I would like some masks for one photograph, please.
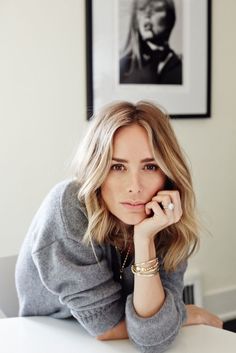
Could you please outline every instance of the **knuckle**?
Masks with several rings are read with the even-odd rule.
[[[180,194],[178,190],[173,190],[171,194],[171,196],[175,201],[176,202],[180,200]]]
[[[164,200],[167,202],[171,201],[170,200],[170,196],[169,195],[165,195],[167,196],[164,196]]]
[[[162,204],[167,205],[170,201],[170,197],[166,195],[164,196],[163,196],[162,200]]]
[[[152,198],[152,200],[158,200],[159,198],[159,196],[158,195],[154,195]]]
[[[169,224],[169,220],[166,216],[162,216],[164,217],[161,217],[160,222],[162,227],[163,226],[164,228],[164,226],[168,226]]]
[[[175,223],[179,222],[182,216],[182,214],[180,214],[176,216],[175,219]]]

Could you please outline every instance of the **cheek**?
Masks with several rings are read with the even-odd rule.
[[[112,180],[108,178],[103,184],[101,187],[101,193],[102,197],[106,204],[109,204],[117,193],[117,190],[116,183]]]
[[[140,15],[137,19],[138,28],[141,29],[139,28],[143,28],[144,24],[144,19],[145,21],[144,16]]]
[[[155,28],[159,28],[163,26],[165,22],[165,16],[166,18],[165,14],[156,14],[158,15],[154,15],[156,16],[152,18],[153,26],[154,24]]]
[[[163,189],[164,189],[166,184],[167,178],[165,174],[162,174],[161,178],[160,179],[160,188]]]
[[[157,192],[164,189],[165,188],[166,180],[166,179],[165,175],[161,175],[161,176],[158,177],[160,178],[156,178],[151,182],[149,182],[149,191],[151,195],[152,193],[152,196]]]

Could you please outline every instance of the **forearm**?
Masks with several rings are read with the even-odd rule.
[[[152,277],[142,278],[144,277],[135,275],[134,284],[133,302],[136,313],[141,317],[150,317],[159,311],[164,301],[164,291],[161,282],[159,274]],[[135,262],[142,262],[147,261],[156,257],[156,253],[154,241],[135,241]],[[97,336],[97,340],[105,340],[124,339],[128,339],[128,334],[125,320],[124,320],[111,329],[107,331],[101,335]]]
[[[142,276],[135,274],[134,283],[134,287],[133,302],[135,310],[138,315],[142,317],[150,317],[157,313],[160,309],[164,303],[165,295],[161,280],[159,274],[157,274],[151,277]],[[146,239],[143,237],[134,236],[135,254],[135,263],[138,263],[148,261],[157,257],[154,241],[153,239]]]

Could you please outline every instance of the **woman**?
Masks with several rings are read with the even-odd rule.
[[[169,46],[169,39],[175,23],[176,17],[175,6],[173,0],[134,0],[130,27],[126,44],[121,56],[120,65],[120,83],[167,84],[182,84],[182,62],[180,58]]]
[[[130,338],[142,352],[159,352],[165,350],[174,339],[183,324],[206,323],[220,328],[222,324],[218,318],[202,309],[192,306],[185,306],[182,300],[183,278],[187,259],[196,247],[198,242],[196,221],[194,214],[194,196],[189,171],[167,116],[157,107],[150,103],[142,101],[136,104],[125,102],[114,103],[105,107],[93,120],[75,160],[76,175],[74,179],[65,181],[56,186],[48,195],[35,217],[20,252],[16,272],[16,281],[20,305],[20,315],[49,315],[59,319],[74,316],[87,331],[101,340]]]

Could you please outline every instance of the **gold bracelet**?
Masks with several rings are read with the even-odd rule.
[[[154,263],[158,262],[158,258],[156,258],[143,262],[134,264],[137,266],[143,267],[144,266],[152,265]]]
[[[159,272],[159,263],[157,259],[156,258],[156,262],[153,266],[147,267],[143,267],[136,265],[138,264],[133,264],[131,267],[131,269],[132,273],[136,274],[145,275],[154,275]]]
[[[133,266],[137,272],[146,272],[156,269],[158,267],[158,263],[156,263],[152,266],[148,267],[141,267],[137,265],[134,264]]]
[[[156,258],[145,262],[139,263],[134,263],[134,265],[133,265],[137,270],[141,270],[145,271],[145,269],[149,270],[150,268],[150,270],[154,267],[155,267],[160,264],[159,263],[158,258]]]
[[[154,269],[154,270],[146,272],[136,271],[135,267],[131,266],[131,269],[132,273],[136,274],[137,275],[149,277],[155,276],[159,271],[159,266]]]
[[[138,272],[145,273],[154,271],[159,268],[159,264],[157,262],[154,266],[147,268],[139,267],[135,265],[135,264],[131,266],[133,270],[133,272],[134,270],[136,274]]]

